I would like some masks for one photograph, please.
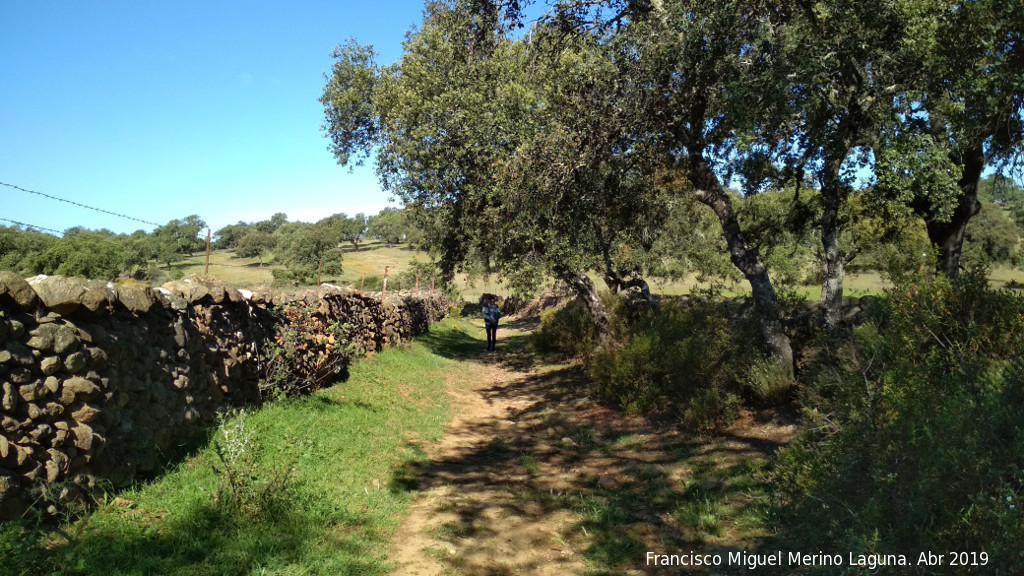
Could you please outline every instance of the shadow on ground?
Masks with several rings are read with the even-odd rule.
[[[580,555],[591,568],[586,574],[658,573],[644,564],[646,551],[670,555],[701,550],[720,553],[750,549],[768,535],[765,529],[767,457],[783,444],[776,436],[782,425],[755,422],[751,416],[712,439],[699,437],[663,423],[611,412],[587,398],[587,378],[578,367],[564,366],[526,374],[477,390],[488,404],[506,401],[513,407],[507,414],[463,422],[447,434],[476,440],[431,461],[407,466],[391,489],[434,491],[441,495],[432,535],[449,551],[441,556],[453,573],[464,575],[540,573],[536,561],[502,564],[502,550],[530,547]],[[445,351],[470,356],[471,338],[437,345]],[[742,567],[710,573],[744,573]]]
[[[289,499],[287,505],[274,506],[274,498],[259,503],[258,508],[244,514],[209,501],[195,501],[171,515],[161,511],[138,510],[131,502],[119,498],[103,513],[122,517],[114,524],[89,516],[58,536],[53,536],[42,546],[21,546],[17,551],[5,550],[0,562],[4,574],[125,575],[210,575],[266,573],[288,573],[297,568],[308,574],[386,574],[387,566],[382,559],[369,563],[355,559],[377,556],[384,543],[382,535],[365,539],[338,538],[331,542],[323,542],[323,522],[329,522],[337,526],[337,533],[365,532],[368,536],[377,531],[362,517],[352,516],[336,509],[325,517],[324,510],[331,510],[320,495],[307,491],[301,497]],[[326,566],[318,546],[346,547],[351,562],[333,560]],[[290,489],[301,491],[301,485]],[[5,525],[5,531],[16,529]]]

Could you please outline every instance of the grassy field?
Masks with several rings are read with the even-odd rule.
[[[338,276],[323,276],[323,282],[342,284],[359,287],[363,278],[382,277],[386,267],[391,278],[409,269],[413,260],[428,262],[430,257],[425,253],[413,250],[404,246],[390,246],[376,242],[367,242],[357,252],[350,246],[344,247],[343,272]],[[265,258],[263,267],[256,258],[239,258],[231,251],[212,251],[210,258],[210,274],[234,286],[241,288],[251,288],[262,285],[270,286],[273,282],[272,270],[281,266],[272,262],[272,257]],[[456,276],[456,286],[467,300],[476,300],[484,292],[504,293],[496,278],[470,280],[463,274]],[[185,276],[201,273],[205,270],[205,256],[199,255],[182,261],[173,266]],[[429,289],[430,278],[421,278],[421,289]]]
[[[237,439],[229,443],[222,430],[213,430],[211,439],[155,481],[112,496],[92,514],[47,533],[16,523],[0,524],[0,575],[70,574],[139,575],[147,574],[186,575],[271,574],[375,575],[387,573],[387,542],[413,494],[393,488],[396,472],[425,457],[418,444],[439,439],[449,415],[444,381],[457,364],[431,353],[423,343],[414,343],[409,349],[391,349],[353,365],[349,380],[311,396],[275,403],[229,420],[224,428]],[[217,446],[238,445],[243,435],[251,442],[236,466],[241,475],[240,499],[229,498],[230,490],[219,492],[226,484]]]
[[[413,260],[429,262],[429,255],[403,246],[387,246],[378,242],[368,242],[355,251],[349,246],[345,247],[342,273],[338,276],[324,277],[322,281],[359,287],[363,278],[382,277],[386,266],[392,278],[409,269]],[[230,284],[240,288],[250,288],[260,285],[271,285],[273,281],[272,270],[280,265],[271,262],[273,257],[266,258],[263,267],[256,258],[239,258],[229,251],[214,251],[210,259],[210,273]],[[881,274],[874,272],[847,275],[844,282],[846,295],[855,297],[880,293],[888,284]],[[469,279],[464,273],[456,276],[456,286],[466,300],[475,301],[485,292],[507,294],[497,277]],[[680,281],[651,280],[652,291],[659,294],[674,295],[685,294],[709,287],[707,283],[698,282],[694,276]],[[1017,268],[999,267],[993,269],[989,278],[994,286],[1001,287],[1010,282],[1024,283],[1024,270]],[[205,258],[201,255],[183,261],[175,266],[185,275],[203,273]],[[797,293],[812,301],[820,298],[820,286],[804,285],[790,287]],[[744,282],[724,285],[723,293],[730,296],[749,295],[749,289]],[[599,287],[604,283],[596,274],[591,277]],[[421,280],[421,288],[429,288],[429,278]]]

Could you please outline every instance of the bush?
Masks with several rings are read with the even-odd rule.
[[[779,525],[784,543],[796,550],[819,549],[825,541],[831,544],[833,552],[913,554],[923,550],[985,551],[989,558],[985,574],[1024,574],[1024,558],[1018,544],[1024,540],[1024,517],[1015,502],[1024,491],[1024,362],[1024,297],[989,289],[983,275],[971,273],[956,287],[944,279],[922,280],[895,288],[839,353],[838,366],[815,382],[808,395],[809,432],[780,453],[774,478],[779,498]]]
[[[738,375],[746,372],[744,366],[749,362],[746,353],[734,344],[730,323],[719,304],[714,302],[667,302],[657,311],[646,310],[640,311],[621,305],[613,308],[620,323],[625,316],[623,341],[598,350],[589,364],[589,372],[597,395],[601,400],[631,412],[643,412],[668,408],[679,409],[688,424],[698,428],[705,428],[734,413],[739,405]]]
[[[561,307],[549,308],[543,311],[540,316],[541,325],[534,337],[534,344],[539,350],[560,353],[568,357],[578,357],[590,354],[594,350],[595,328],[592,318],[584,305],[576,299]]]

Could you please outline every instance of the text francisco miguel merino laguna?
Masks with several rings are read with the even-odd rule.
[[[856,554],[850,553],[846,556],[839,554],[789,552],[785,554],[781,551],[758,554],[742,551],[724,554],[714,553],[699,554],[694,552],[683,554],[658,554],[647,551],[645,564],[656,566],[743,566],[751,570],[764,566],[857,566],[873,569],[882,566],[906,566],[917,565],[938,566],[949,565],[972,566],[982,566],[988,563],[988,554],[984,552],[951,552],[939,554],[928,551],[919,554],[914,564],[903,554]]]

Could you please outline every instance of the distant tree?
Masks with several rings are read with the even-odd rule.
[[[389,207],[381,210],[377,215],[370,217],[367,229],[367,234],[371,237],[383,241],[389,246],[395,244],[400,243],[405,235],[406,224],[404,216],[401,210]]]
[[[192,215],[182,219],[172,220],[165,225],[157,228],[153,233],[151,238],[158,261],[165,263],[169,268],[172,263],[179,261],[186,256],[203,249],[205,240],[199,237],[200,231],[207,226],[204,221],[197,215]]]
[[[225,226],[215,232],[214,235],[216,239],[214,243],[214,248],[229,250],[236,248],[238,241],[250,230],[250,225],[240,220],[238,223]]]
[[[276,243],[276,239],[271,233],[256,229],[252,229],[244,236],[239,240],[236,250],[236,254],[241,257],[246,258],[258,257],[262,267],[264,255],[275,247]]]
[[[270,220],[274,230],[276,230],[284,224],[288,222],[288,218],[287,214],[280,212],[273,214]]]
[[[350,242],[356,251],[358,251],[359,243],[365,236],[367,229],[367,219],[364,213],[359,213],[352,217],[344,217],[339,223],[341,240],[345,242]]]
[[[0,226],[0,270],[6,270],[23,275],[38,274],[33,259],[47,250],[50,246],[59,241],[58,237],[32,229],[24,230],[17,227],[6,227]]]
[[[338,219],[336,215],[317,222],[313,226],[308,225],[295,229],[293,234],[288,235],[288,249],[282,255],[282,260],[290,280],[297,283],[321,282],[322,274],[339,274],[342,269],[342,252],[338,247],[340,237],[337,228]]]
[[[107,230],[93,231],[80,228],[73,228],[66,231],[62,237],[34,259],[35,268],[38,273],[60,275],[109,280],[116,279],[125,268],[125,254],[122,243],[115,234]]]

